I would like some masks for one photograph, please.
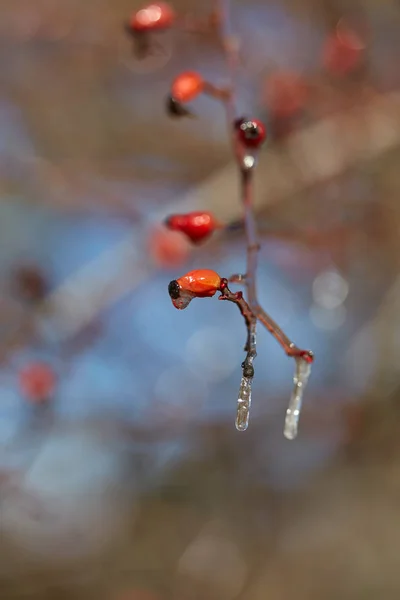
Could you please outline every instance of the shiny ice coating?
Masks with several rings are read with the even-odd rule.
[[[296,438],[298,430],[298,425],[304,392],[311,370],[311,363],[301,357],[296,358],[296,367],[294,377],[294,385],[288,408],[286,412],[284,431],[284,435],[287,439],[292,440]]]
[[[244,431],[248,428],[250,407],[251,405],[251,393],[252,379],[242,376],[238,399],[237,408],[237,413],[236,420],[235,424],[238,431]]]

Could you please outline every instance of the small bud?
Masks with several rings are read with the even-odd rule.
[[[254,377],[254,367],[251,365],[245,365],[243,369],[243,377],[250,379]]]
[[[222,227],[222,225],[215,218],[212,213],[205,211],[196,211],[185,214],[178,214],[169,216],[166,220],[165,223],[168,228],[175,231],[179,231],[183,233],[194,243],[201,243],[210,237],[215,230]]]

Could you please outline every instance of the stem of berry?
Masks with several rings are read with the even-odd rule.
[[[238,307],[245,321],[247,332],[246,344],[245,345],[246,357],[242,364],[243,372],[238,397],[236,421],[236,427],[239,431],[243,431],[247,429],[249,421],[249,414],[251,403],[251,391],[254,372],[253,362],[257,354],[256,349],[256,328],[257,320],[249,305],[244,299],[241,290],[233,294],[228,287],[228,279],[222,279],[221,284],[221,291],[220,300],[226,300],[235,303]]]
[[[252,316],[246,320],[248,331],[248,341],[246,345],[247,355],[242,365],[243,369],[243,374],[239,391],[236,424],[237,429],[242,431],[247,429],[251,402],[251,386],[254,375],[253,361],[256,355],[256,325],[258,319],[275,338],[284,350],[287,355],[295,359],[296,364],[293,389],[286,415],[284,430],[284,434],[287,439],[294,439],[296,436],[303,395],[310,373],[313,356],[312,352],[298,348],[286,335],[270,316],[262,308],[257,301],[256,279],[259,245],[253,207],[253,175],[256,162],[254,156],[249,156],[244,146],[235,134],[234,125],[237,118],[235,103],[235,84],[239,63],[238,46],[231,30],[231,0],[218,0],[218,8],[220,16],[220,33],[223,43],[230,80],[230,95],[225,98],[225,106],[228,129],[231,135],[233,153],[237,162],[240,176],[241,200],[243,206],[245,231],[247,251],[246,270],[244,281],[248,299],[248,313]]]

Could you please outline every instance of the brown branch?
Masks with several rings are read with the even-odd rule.
[[[246,327],[247,333],[246,343],[244,348],[247,353],[242,365],[243,372],[238,397],[236,423],[236,427],[239,431],[243,431],[247,429],[249,420],[249,414],[251,403],[251,391],[254,374],[253,362],[257,354],[256,349],[256,329],[257,319],[249,305],[245,300],[241,291],[234,293],[228,288],[228,279],[221,279],[221,291],[220,300],[226,300],[235,303],[238,307],[244,319]]]
[[[241,201],[243,206],[246,243],[246,274],[243,278],[248,298],[248,303],[243,299],[241,291],[233,295],[227,286],[228,280],[223,280],[220,299],[229,300],[237,304],[245,320],[247,328],[246,359],[243,364],[243,375],[239,393],[236,427],[240,430],[247,429],[251,399],[251,384],[254,374],[253,361],[256,355],[256,326],[257,320],[273,335],[288,356],[295,358],[296,364],[293,389],[286,415],[284,434],[289,439],[296,437],[303,392],[309,376],[313,357],[312,352],[297,347],[286,335],[278,325],[260,306],[257,299],[256,279],[259,245],[253,207],[253,175],[256,164],[255,156],[248,156],[245,148],[240,142],[233,126],[237,118],[235,104],[235,82],[239,64],[238,48],[231,31],[230,18],[231,0],[218,0],[218,6],[220,17],[220,31],[230,78],[230,93],[226,98],[224,103],[233,152],[239,169],[241,190]],[[235,274],[229,281],[238,282],[241,278]],[[247,378],[246,373],[252,374]]]
[[[282,330],[279,326],[265,311],[260,305],[256,304],[253,308],[256,318],[273,336],[278,342],[289,357],[297,358],[301,358],[310,364],[313,362],[314,356],[312,351],[308,350],[302,349],[295,345]]]
[[[220,290],[221,292],[220,300],[227,300],[236,304],[238,307],[245,321],[247,332],[247,340],[244,348],[246,352],[254,357],[256,356],[256,342],[254,334],[257,318],[253,312],[249,305],[243,297],[243,295],[241,291],[234,293],[228,288],[228,280],[222,277]]]

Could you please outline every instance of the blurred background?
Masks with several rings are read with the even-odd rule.
[[[241,42],[237,92],[240,112],[265,120],[270,137],[260,157],[256,181],[256,209],[262,245],[258,275],[259,301],[298,345],[314,350],[316,358],[305,399],[298,438],[290,443],[282,436],[284,417],[292,385],[293,365],[270,336],[260,328],[250,427],[240,434],[234,426],[245,331],[236,307],[215,300],[194,301],[184,313],[173,309],[167,291],[168,282],[196,267],[208,267],[225,276],[245,270],[245,247],[235,165],[232,161],[222,106],[209,97],[192,103],[198,119],[170,120],[164,110],[171,80],[184,70],[197,70],[218,86],[229,82],[220,40],[206,25],[213,3],[176,0],[172,4],[182,23],[203,24],[201,33],[178,28],[157,34],[155,52],[138,61],[122,25],[143,4],[132,0],[63,0],[3,0],[0,9],[0,286],[0,598],[48,600],[265,600],[337,600],[399,599],[400,593],[400,458],[399,454],[400,352],[400,4],[394,1],[246,0],[232,3],[233,26]],[[229,227],[195,250],[184,237],[161,227],[167,214],[209,208]]]

